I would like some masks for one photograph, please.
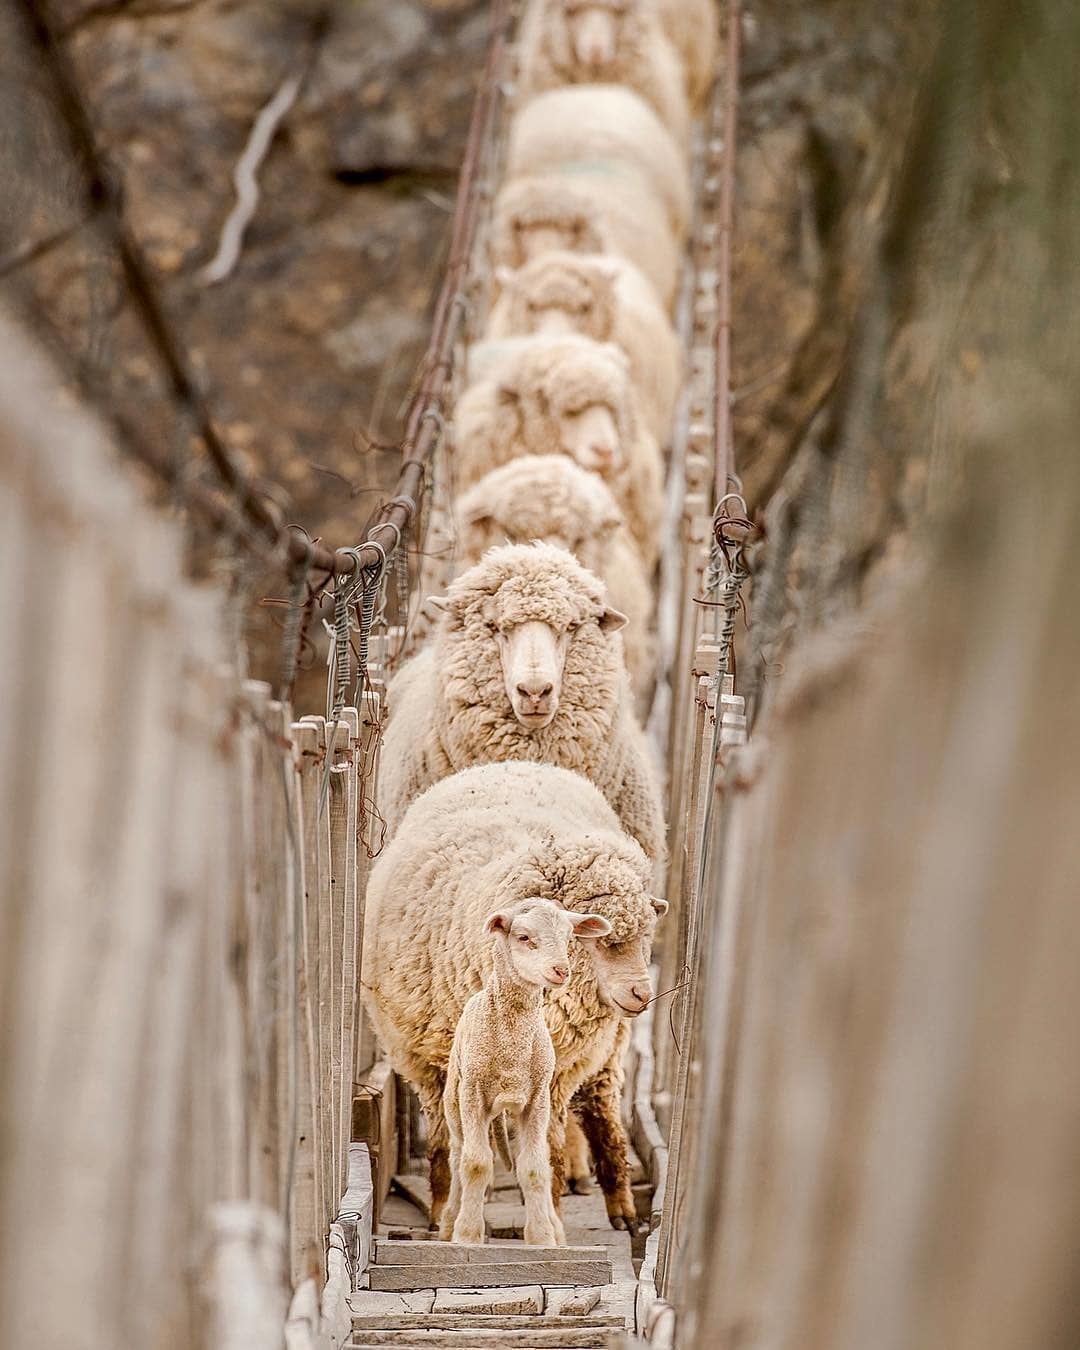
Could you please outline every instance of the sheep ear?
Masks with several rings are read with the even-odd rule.
[[[489,915],[484,925],[484,932],[489,933],[501,932],[509,935],[512,921],[511,917],[507,912],[498,911]]]
[[[608,605],[599,617],[599,624],[601,631],[609,634],[619,631],[627,625],[628,617],[623,613]]]
[[[461,514],[461,523],[478,526],[490,524],[494,520],[494,516],[488,508],[479,504]]]
[[[575,918],[573,925],[574,935],[580,939],[598,939],[609,935],[612,930],[611,923],[600,915],[590,914]]]
[[[652,905],[658,917],[661,917],[666,914],[669,908],[668,902],[662,898],[654,896],[650,897]]]
[[[434,619],[437,615],[452,613],[452,607],[449,598],[445,596],[427,596],[422,603],[421,610]]]

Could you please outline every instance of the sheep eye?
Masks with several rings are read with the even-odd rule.
[[[581,626],[579,622],[572,622],[567,625],[567,634],[574,634]]]

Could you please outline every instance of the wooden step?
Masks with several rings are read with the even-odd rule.
[[[498,1328],[494,1329],[430,1330],[419,1328],[361,1332],[349,1343],[349,1347],[393,1346],[400,1350],[419,1350],[423,1347],[455,1347],[460,1350],[500,1350],[504,1347],[525,1350],[602,1350],[618,1332],[611,1327],[545,1327],[542,1323],[534,1327],[517,1330]]]
[[[380,1291],[407,1291],[434,1288],[479,1288],[544,1284],[555,1285],[606,1285],[612,1282],[611,1263],[605,1252],[602,1256],[552,1260],[521,1259],[511,1262],[489,1262],[461,1261],[436,1265],[402,1265],[376,1264],[369,1268],[370,1289]]]
[[[373,1331],[428,1330],[456,1331],[463,1330],[509,1330],[524,1331],[530,1329],[624,1329],[624,1318],[609,1314],[574,1316],[548,1315],[490,1315],[429,1313],[425,1315],[376,1316],[364,1315],[353,1316],[354,1336]]]
[[[374,1265],[439,1267],[461,1264],[490,1265],[540,1261],[551,1262],[606,1259],[607,1253],[603,1246],[528,1246],[519,1241],[506,1240],[480,1244],[468,1244],[437,1241],[416,1241],[378,1238],[374,1244]],[[576,1283],[562,1279],[561,1284]],[[524,1285],[532,1281],[521,1281]]]

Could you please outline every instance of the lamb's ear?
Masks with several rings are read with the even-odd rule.
[[[573,924],[574,935],[580,939],[598,939],[609,935],[612,930],[611,923],[597,913],[575,917]]]
[[[489,933],[501,932],[509,936],[512,920],[511,914],[501,911],[497,911],[489,915],[484,924],[484,932]]]
[[[669,910],[669,904],[665,899],[651,895],[651,903],[658,917],[662,917]]]
[[[598,621],[601,631],[609,634],[619,631],[627,625],[629,619],[625,614],[608,605],[602,613]]]

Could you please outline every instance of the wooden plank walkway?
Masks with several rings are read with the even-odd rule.
[[[387,1205],[368,1273],[369,1288],[353,1295],[353,1347],[512,1347],[578,1350],[604,1346],[633,1326],[636,1281],[629,1234],[610,1229],[601,1192],[563,1197],[563,1214],[568,1246],[557,1248],[528,1247],[521,1241],[525,1207],[511,1175],[498,1172],[485,1213],[489,1239],[482,1247],[437,1242],[427,1231],[427,1178],[408,1174],[395,1177],[395,1194]]]

